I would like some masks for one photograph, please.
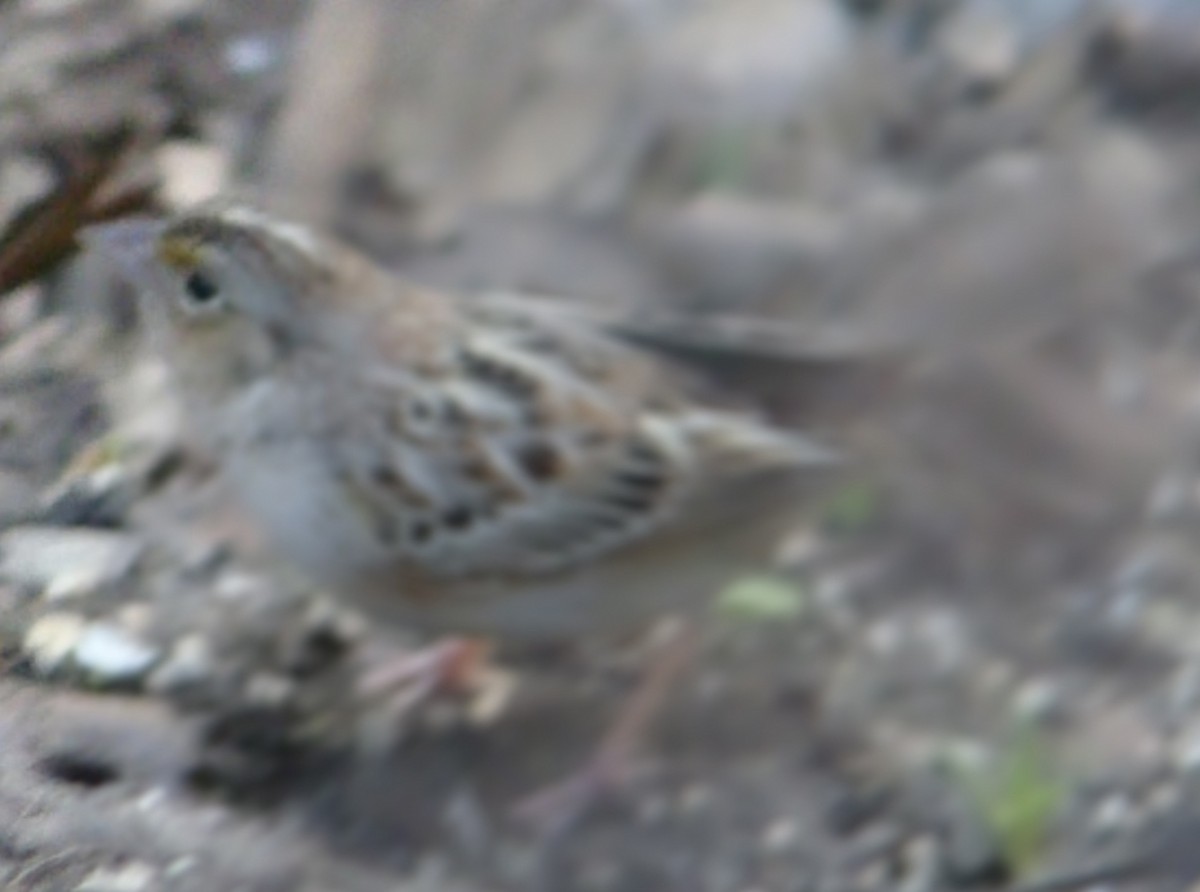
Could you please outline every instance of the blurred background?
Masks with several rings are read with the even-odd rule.
[[[1134,890],[1195,888],[1200,726],[1200,5],[1180,0],[0,0],[0,719],[0,886],[22,890],[545,890],[571,892],[770,892],[1005,888],[1113,862]],[[805,371],[735,380],[782,422],[820,432],[852,458],[852,474],[782,547],[777,564],[713,597],[706,653],[671,706],[624,794],[550,849],[506,821],[506,804],[580,761],[645,662],[643,642],[582,641],[571,653],[512,653],[477,697],[432,704],[385,746],[349,696],[365,630],[265,559],[224,505],[209,464],[184,443],[158,360],[141,349],[131,297],[73,244],[79,226],[134,212],[163,212],[228,192],[337,233],[401,275],[450,290],[534,292],[637,320],[682,318],[727,334],[735,316],[769,321],[773,338],[739,337],[764,360],[802,358]]]

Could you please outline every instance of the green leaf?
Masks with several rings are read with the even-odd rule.
[[[1033,727],[1025,723],[989,769],[963,770],[961,774],[985,820],[999,841],[1013,870],[1020,876],[1028,873],[1044,855],[1053,822],[1062,810],[1067,792],[1066,781],[1055,773],[1047,746]]]
[[[805,598],[802,589],[792,581],[781,577],[763,574],[742,577],[724,590],[718,597],[717,608],[723,613],[739,619],[767,620],[795,618],[802,612]]]

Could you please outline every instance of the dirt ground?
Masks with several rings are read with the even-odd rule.
[[[326,0],[243,3],[184,0],[0,0],[0,746],[0,887],[25,892],[324,890],[331,892],[927,892],[968,888],[1186,890],[1200,884],[1200,551],[1200,252],[1200,14],[1188,2],[943,0]],[[580,764],[646,665],[654,633],[535,649],[501,645],[493,674],[474,696],[436,698],[401,723],[353,693],[373,653],[419,643],[404,630],[372,630],[263,551],[230,505],[207,458],[188,446],[158,358],[143,348],[129,294],[71,245],[79,225],[130,211],[171,209],[219,192],[236,192],[339,234],[411,279],[464,291],[518,290],[584,301],[628,319],[767,317],[777,334],[758,370],[711,365],[713,376],[845,451],[852,471],[780,547],[777,565],[725,592],[699,593],[705,648],[620,789],[570,830],[547,839],[513,818],[516,801]]]

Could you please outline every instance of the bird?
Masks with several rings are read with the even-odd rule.
[[[406,281],[347,244],[238,200],[219,198],[162,218],[134,217],[86,228],[80,238],[137,291],[151,343],[166,359],[191,438],[215,460],[243,507],[280,555],[374,624],[500,641],[557,642],[595,633],[629,631],[667,614],[692,615],[726,584],[769,559],[782,534],[795,526],[842,458],[837,451],[794,429],[778,426],[740,401],[732,400],[641,329],[623,332],[597,315],[565,301],[502,293],[454,294]],[[584,771],[529,802],[555,808],[611,781],[687,661],[689,635],[682,634],[644,680]]]

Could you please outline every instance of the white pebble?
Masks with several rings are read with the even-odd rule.
[[[134,570],[144,551],[143,544],[127,534],[107,531],[30,526],[9,528],[0,538],[0,576],[17,583],[55,592],[79,593],[84,587],[94,589],[114,585],[127,577]]]
[[[74,651],[75,664],[97,683],[108,684],[132,681],[146,674],[159,658],[158,650],[133,636],[119,626],[109,623],[100,622],[92,625],[84,632]]]
[[[32,660],[35,670],[42,675],[52,675],[74,651],[84,633],[87,623],[86,618],[79,614],[63,612],[53,612],[40,617],[28,630],[24,638],[23,647]]]
[[[155,870],[149,865],[141,862],[132,862],[116,868],[101,867],[95,870],[90,874],[75,888],[75,892],[138,892],[151,888],[151,884],[156,878]]]

